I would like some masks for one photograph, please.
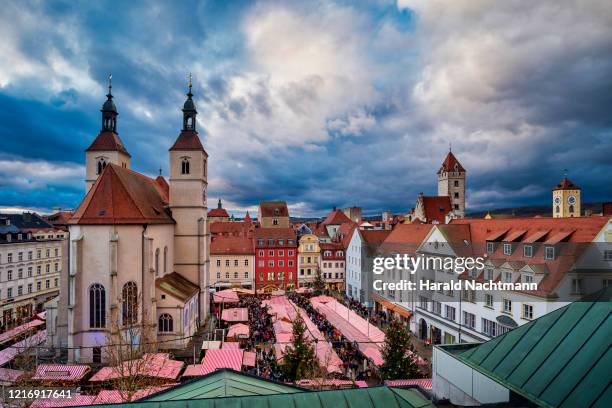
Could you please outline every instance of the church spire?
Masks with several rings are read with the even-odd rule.
[[[196,117],[197,113],[193,99],[192,88],[192,76],[190,72],[189,77],[188,88],[187,99],[184,104],[182,111],[183,111],[183,131],[196,131]]]
[[[113,100],[112,89],[112,74],[109,74],[108,79],[108,90],[107,99],[103,105],[101,110],[102,114],[102,131],[108,131],[116,133],[116,129],[117,119],[118,113],[115,105]]]

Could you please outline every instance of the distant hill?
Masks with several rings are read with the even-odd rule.
[[[546,206],[531,206],[497,209],[474,212],[469,212],[465,215],[470,218],[484,218],[487,213],[488,213],[495,217],[496,216],[533,217],[538,215],[541,216],[548,217],[552,216],[552,209],[550,205]],[[596,203],[581,203],[581,210],[583,215],[587,211],[594,213],[601,213],[603,203],[600,202]]]

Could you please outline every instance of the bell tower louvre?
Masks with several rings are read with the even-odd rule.
[[[102,116],[102,125],[99,133],[92,143],[86,150],[86,194],[90,190],[93,185],[106,166],[110,163],[129,169],[131,156],[123,144],[117,132],[117,118],[118,114],[117,109],[113,100],[112,89],[112,75],[109,75],[108,90],[107,99],[104,103],[101,110]]]

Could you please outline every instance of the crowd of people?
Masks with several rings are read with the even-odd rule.
[[[254,296],[240,298],[240,307],[244,308],[248,308],[250,336],[248,340],[248,348],[254,348],[259,344],[272,343],[275,341],[271,318],[268,314],[266,307],[262,306],[262,300]]]
[[[367,380],[374,375],[374,366],[368,363],[367,359],[360,353],[356,344],[352,344],[349,340],[344,337],[341,332],[334,328],[325,317],[314,308],[310,302],[309,297],[291,293],[288,298],[301,308],[305,310],[311,320],[331,344],[334,350],[343,362],[345,377],[356,380]]]

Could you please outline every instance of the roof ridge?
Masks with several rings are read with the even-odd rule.
[[[126,192],[129,199],[136,208],[142,218],[147,218],[140,207],[133,198],[132,191],[128,189],[123,180],[116,171],[115,167],[120,168],[129,172],[132,172],[136,174],[140,174],[139,173],[117,165],[112,164],[112,166],[114,173],[122,187]],[[113,208],[113,219],[115,219],[115,213]],[[111,196],[113,193],[113,189],[110,189]],[[148,177],[144,176],[143,177],[148,179]],[[111,202],[114,202],[111,197]]]

